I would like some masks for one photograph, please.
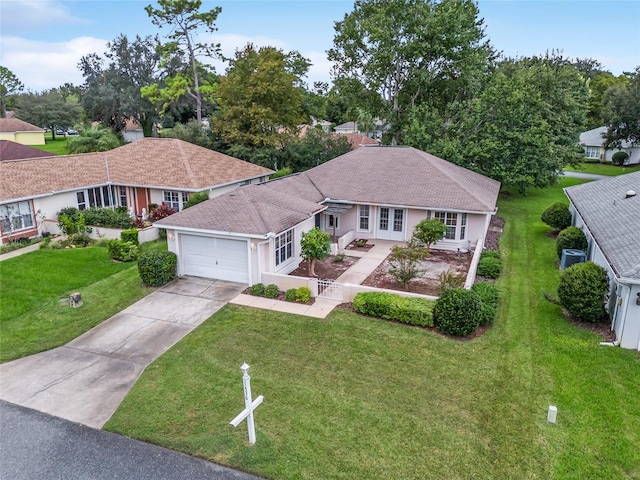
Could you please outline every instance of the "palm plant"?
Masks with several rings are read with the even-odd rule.
[[[119,147],[121,143],[117,136],[109,128],[95,127],[81,130],[78,136],[75,136],[68,139],[68,153],[73,154],[88,153],[92,152],[107,151]]]

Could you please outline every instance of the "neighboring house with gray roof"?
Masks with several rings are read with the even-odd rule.
[[[57,212],[66,207],[84,208],[125,206],[136,216],[148,211],[150,204],[167,204],[180,211],[192,192],[206,192],[212,197],[232,191],[242,185],[267,181],[272,170],[176,139],[145,138],[106,152],[0,161],[0,238],[4,244],[12,238],[33,237],[43,232],[58,233]]]
[[[622,141],[620,148],[609,148],[605,149],[604,145],[607,128],[605,125],[582,133],[580,134],[579,141],[585,151],[585,158],[591,160],[597,160],[603,162],[611,162],[613,154],[619,151],[625,151],[629,156],[623,165],[633,165],[640,164],[640,145],[634,145],[627,141]]]
[[[567,188],[565,192],[570,201],[570,207],[573,217],[573,224],[584,231],[589,244],[587,258],[606,269],[610,279],[610,294],[606,307],[611,319],[611,328],[616,334],[616,341],[624,348],[640,350],[640,171]]]
[[[254,284],[260,282],[262,273],[290,273],[300,264],[300,234],[318,226],[330,233],[338,245],[343,246],[355,238],[405,241],[410,239],[416,224],[426,218],[437,218],[447,225],[446,235],[433,248],[466,251],[483,244],[491,217],[494,213],[501,183],[411,147],[364,146],[307,171],[261,184],[248,186],[215,198],[155,223],[158,227],[168,229],[169,249],[178,255],[178,270],[180,275],[195,275]]]

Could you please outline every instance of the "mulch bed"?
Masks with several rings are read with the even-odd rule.
[[[488,231],[486,236],[485,243],[485,248],[491,250],[499,250],[498,245],[499,238],[504,228],[505,220],[498,216],[492,216],[490,222]]]
[[[440,292],[440,281],[439,277],[440,273],[449,270],[456,275],[464,275],[465,280],[468,272],[472,257],[472,253],[463,253],[459,254],[455,252],[431,250],[431,256],[427,259],[423,261],[423,267],[426,271],[423,276],[410,281],[406,290],[399,285],[394,277],[388,273],[389,267],[389,263],[387,259],[380,265],[376,269],[362,284],[368,286],[386,289],[411,292],[426,295],[439,296]]]
[[[610,323],[606,322],[596,322],[598,323],[586,322],[580,321],[563,309],[563,313],[565,317],[569,323],[577,328],[595,333],[603,338],[603,341],[612,342],[615,340],[615,332],[611,330]]]
[[[341,261],[336,261],[336,256],[331,256],[324,259],[316,261],[315,268],[316,277],[322,279],[329,279],[334,280],[336,279],[358,260],[358,258],[346,256],[345,255]],[[304,261],[294,270],[288,275],[304,277],[309,277],[308,262]]]
[[[345,249],[350,250],[363,251],[367,251],[372,248],[375,244],[369,242],[369,240],[365,239],[354,239],[351,243],[347,245]],[[362,246],[357,245],[360,243]],[[362,242],[364,242],[364,245],[362,245]]]

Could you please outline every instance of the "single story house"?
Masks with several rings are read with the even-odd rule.
[[[605,148],[604,143],[607,130],[607,126],[603,126],[581,133],[579,139],[580,144],[584,147],[586,159],[595,160],[602,162],[611,162],[613,154],[619,151],[625,151],[629,156],[623,165],[631,165],[640,164],[640,145],[634,145],[627,141],[623,141],[620,148]]]
[[[144,134],[142,126],[135,120],[128,119],[125,123],[122,133],[123,138],[124,142],[129,143],[139,140],[144,138]]]
[[[14,118],[0,118],[0,140],[8,140],[25,145],[45,145],[45,141],[44,136],[45,130],[41,128],[28,123],[17,118],[13,117]]]
[[[260,282],[262,273],[290,273],[300,264],[300,235],[317,226],[330,233],[338,243],[346,243],[355,238],[405,241],[410,239],[416,224],[426,218],[438,218],[448,227],[445,236],[434,248],[467,250],[483,244],[491,217],[496,213],[496,203],[501,183],[416,149],[407,147],[364,146],[307,171],[260,184],[243,187],[158,221],[154,225],[167,230],[169,249],[178,255],[178,275],[192,275],[254,284]]]
[[[8,140],[0,140],[0,160],[5,161],[21,159],[42,157],[57,156],[57,155],[40,149],[18,143]]]
[[[242,185],[265,182],[272,170],[176,139],[146,138],[106,152],[0,161],[0,237],[3,244],[14,238],[37,236],[43,232],[57,233],[57,212],[66,207],[84,208],[125,206],[136,216],[149,211],[149,205],[164,203],[180,211],[192,192],[206,192],[212,197],[232,191]]]
[[[640,350],[640,171],[566,188],[565,193],[569,199],[574,225],[582,229],[588,240],[587,259],[605,268],[610,280],[610,290],[606,308],[611,319],[611,328],[616,334],[616,341],[624,348]]]
[[[377,139],[381,139],[383,134],[389,127],[385,123],[385,122],[379,119],[374,119],[374,127],[370,131],[366,132],[360,129],[357,122],[348,122],[338,125],[334,127],[334,133],[339,134],[348,134],[352,133],[359,134],[372,138]]]

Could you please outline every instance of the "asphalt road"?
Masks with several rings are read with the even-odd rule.
[[[75,423],[0,400],[0,480],[110,480],[114,479],[157,480],[198,480],[203,479],[226,480],[258,480],[256,477],[167,449]]]

